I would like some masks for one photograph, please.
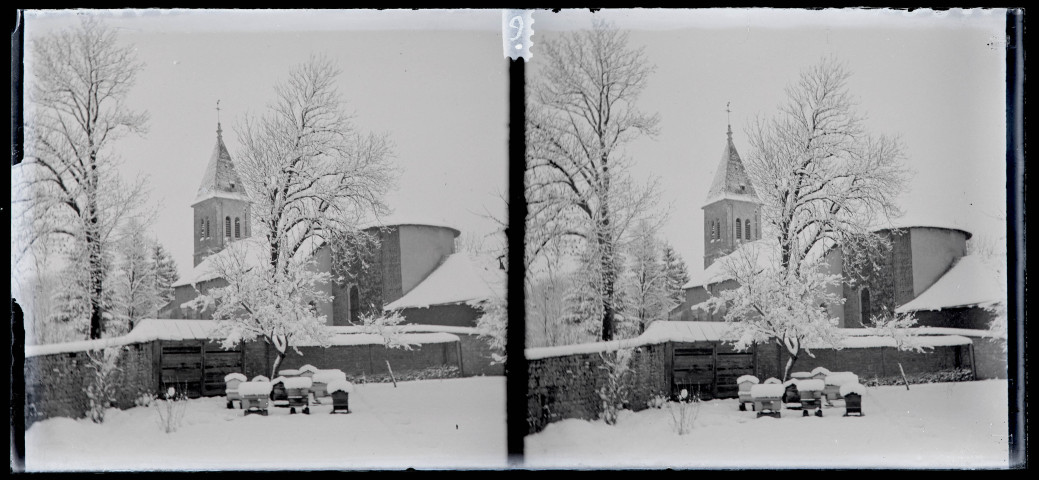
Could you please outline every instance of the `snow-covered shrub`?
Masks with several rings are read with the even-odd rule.
[[[384,339],[384,344],[387,348],[396,349],[411,350],[414,344],[408,342],[405,333],[405,328],[403,324],[406,319],[396,310],[383,315],[361,314],[361,320],[363,324],[362,332],[379,335]]]
[[[620,349],[614,352],[600,354],[604,364],[599,367],[606,371],[606,380],[604,384],[598,391],[602,406],[601,418],[609,425],[616,424],[618,412],[624,408],[630,393],[631,360],[633,355],[633,349]]]
[[[668,402],[667,396],[660,394],[656,394],[650,398],[647,402],[648,407],[658,409],[662,409]]]
[[[672,420],[672,426],[678,435],[684,435],[692,430],[695,421],[698,415],[700,407],[700,399],[698,394],[689,394],[688,390],[682,389],[676,402],[668,402],[667,406]]]
[[[898,349],[902,351],[911,351],[920,353],[924,352],[924,347],[915,341],[917,335],[915,327],[917,323],[917,319],[913,313],[899,314],[892,314],[875,315],[871,316],[868,324],[864,324],[865,329],[873,335],[892,338],[895,342]]]
[[[974,374],[972,370],[968,368],[944,370],[935,372],[911,373],[906,375],[906,379],[911,384],[919,384],[949,382],[969,381],[974,380]],[[860,382],[867,386],[902,385],[905,383],[901,375],[893,375],[884,377],[876,377]]]
[[[187,406],[187,398],[183,391],[177,392],[174,387],[169,387],[166,392],[160,395],[152,404],[155,408],[158,414],[158,423],[165,433],[172,433],[181,425]]]
[[[142,407],[149,407],[152,403],[157,398],[154,394],[145,392],[147,393],[143,393],[135,399],[135,406]]]
[[[507,303],[504,297],[499,294],[486,301],[476,304],[483,313],[477,320],[476,327],[481,337],[485,338],[491,349],[492,364],[503,364],[506,360],[505,347],[506,349],[508,314]]]
[[[116,364],[122,347],[112,347],[101,350],[92,350],[87,352],[88,364],[94,373],[86,391],[90,406],[89,415],[93,423],[103,423],[106,408],[110,407],[114,397],[115,372],[119,370]]]

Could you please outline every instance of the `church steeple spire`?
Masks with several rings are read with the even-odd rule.
[[[205,171],[192,207],[195,213],[195,250],[194,261],[196,266],[208,256],[220,251],[233,241],[251,236],[249,207],[251,203],[234,163],[222,137],[222,128],[219,115],[220,107],[217,101],[217,116],[216,143]]]
[[[729,102],[726,106],[727,119],[726,144],[703,208],[704,214],[704,269],[718,258],[732,252],[742,242],[760,239],[760,212],[761,204],[750,178],[734,144],[730,115],[731,111]]]

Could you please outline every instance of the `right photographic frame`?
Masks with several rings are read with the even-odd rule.
[[[527,416],[522,458],[526,468],[843,468],[1002,469],[1020,466],[1018,366],[1018,233],[1022,228],[1014,189],[1021,168],[1010,151],[1016,141],[1013,70],[1016,14],[1005,9],[949,10],[610,9],[535,11],[531,52],[525,67],[524,250],[523,281]]]

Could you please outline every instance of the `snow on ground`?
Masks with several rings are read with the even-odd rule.
[[[601,422],[570,419],[548,425],[545,430],[525,438],[525,465],[530,468],[616,468],[621,467],[666,468],[840,468],[1006,468],[1008,464],[1007,383],[1003,380],[912,385],[908,392],[904,386],[868,387],[862,401],[863,417],[843,417],[843,400],[835,401],[836,406],[823,409],[824,417],[803,417],[800,410],[784,409],[781,418],[757,417],[754,411],[739,412],[736,398],[703,402],[691,432],[680,437],[674,430],[668,409],[650,409],[639,412],[624,411],[614,427]]]
[[[26,470],[203,470],[246,469],[273,470],[443,468],[505,468],[507,459],[504,376],[398,382],[398,389],[391,384],[358,384],[350,396],[350,414],[331,414],[331,399],[323,399],[324,405],[311,405],[311,415],[290,414],[288,408],[271,408],[269,416],[243,415],[242,409],[227,410],[224,396],[189,400],[182,428],[168,435],[160,430],[156,408],[138,407],[122,411],[110,408],[102,425],[94,424],[88,419],[53,418],[36,423],[25,432]]]

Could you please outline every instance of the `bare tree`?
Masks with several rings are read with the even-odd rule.
[[[33,42],[30,59],[32,76],[30,89],[24,185],[20,185],[18,201],[27,202],[27,220],[22,244],[26,250],[39,242],[64,241],[79,244],[73,250],[82,255],[89,309],[89,338],[101,338],[103,330],[103,285],[106,275],[104,258],[113,241],[113,233],[124,219],[138,213],[144,193],[142,179],[130,184],[122,182],[115,171],[116,157],[112,151],[112,144],[127,133],[144,133],[146,114],[131,111],[124,103],[142,65],[136,58],[133,47],[119,44],[116,32],[91,16],[84,16],[80,24],[72,30],[53,34]]]
[[[650,323],[659,320],[666,320],[669,312],[675,304],[668,289],[668,272],[665,268],[661,256],[663,249],[653,230],[645,222],[641,222],[635,236],[628,249],[629,267],[624,284],[627,290],[627,313],[628,335],[633,336],[642,334]]]
[[[826,305],[838,305],[844,300],[832,292],[841,282],[840,276],[827,273],[823,256],[832,248],[841,249],[845,272],[852,280],[864,271],[876,271],[888,240],[870,230],[876,225],[901,214],[895,200],[906,187],[909,177],[899,139],[868,134],[863,125],[864,117],[855,110],[856,102],[848,90],[849,70],[831,57],[802,71],[799,81],[787,87],[787,101],[771,119],[758,121],[751,130],[750,139],[753,149],[746,166],[761,199],[765,235],[779,252],[764,265],[735,259],[724,267],[740,286],[714,297],[707,303],[719,311],[726,308],[725,320],[732,322],[740,346],[772,340],[791,354],[786,375],[800,354],[810,343],[823,341],[835,345],[839,340],[836,320],[829,315]]]
[[[279,351],[272,372],[276,372],[294,339],[322,341],[324,318],[307,305],[327,298],[316,286],[331,281],[328,272],[315,273],[310,265],[313,253],[323,245],[347,245],[342,239],[358,237],[361,222],[389,212],[383,198],[395,180],[390,141],[385,135],[359,133],[346,111],[336,83],[341,71],[326,57],[313,57],[290,72],[286,81],[275,86],[275,96],[262,116],[247,118],[237,129],[242,145],[236,165],[252,201],[251,212],[257,235],[249,241],[257,245],[263,268],[238,260],[222,267],[229,286],[200,297],[200,304],[220,299],[214,318],[223,321],[221,329],[236,341],[262,337]]]
[[[652,70],[642,49],[628,48],[628,35],[600,21],[596,21],[592,29],[566,35],[558,41],[547,41],[541,44],[541,62],[529,86],[527,113],[527,163],[525,173],[525,196],[528,203],[525,261],[533,265],[553,243],[593,263],[587,270],[599,278],[590,280],[601,307],[601,339],[612,339],[621,266],[620,248],[636,218],[653,211],[658,199],[653,185],[635,185],[627,171],[630,161],[623,153],[623,146],[641,135],[655,135],[658,116],[645,114],[638,109],[636,102]]]
[[[856,101],[847,88],[850,72],[832,56],[802,71],[799,81],[786,87],[787,101],[771,119],[758,121],[751,129],[749,136],[753,151],[748,159],[747,168],[763,204],[762,214],[765,231],[778,241],[781,253],[779,260],[784,269],[795,272],[813,249],[852,245],[867,246],[883,240],[870,229],[879,223],[902,214],[895,199],[906,189],[910,174],[904,165],[903,148],[899,138],[868,133],[863,126],[864,117],[856,111]]]

